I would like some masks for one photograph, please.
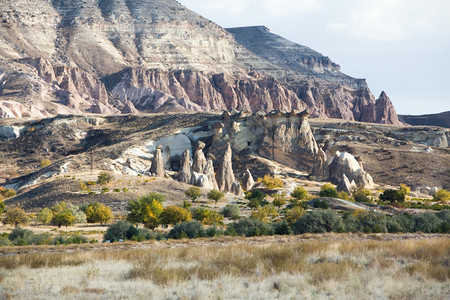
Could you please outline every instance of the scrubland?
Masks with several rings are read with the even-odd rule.
[[[97,251],[45,253],[44,248],[35,253],[0,256],[0,299],[58,299],[62,298],[75,299],[278,299],[304,298],[311,299],[447,299],[450,295],[450,239],[446,236],[417,239],[383,240],[359,240],[355,234],[353,239],[336,240],[322,239],[252,244],[239,237],[240,243],[227,242],[190,245],[188,241],[184,247],[168,243],[163,247],[150,247],[141,249],[107,248]]]

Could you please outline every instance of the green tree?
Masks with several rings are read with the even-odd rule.
[[[249,200],[248,206],[251,208],[255,209],[261,206],[263,206],[267,204],[269,202],[265,201],[266,194],[260,190],[256,189],[257,190],[253,190],[246,193],[245,198]]]
[[[51,208],[53,215],[51,223],[60,227],[63,225],[67,227],[75,223],[76,219],[67,203],[65,202],[61,202],[56,204]]]
[[[355,201],[358,202],[370,202],[371,200],[372,199],[368,196],[371,196],[371,192],[367,189],[360,187],[356,188],[355,187],[352,191],[352,195]]]
[[[160,224],[166,225],[173,224],[171,225],[176,224],[181,222],[190,221],[192,217],[190,212],[187,210],[183,208],[176,206],[168,206],[163,210],[159,217],[159,220]]]
[[[450,199],[450,191],[448,191],[444,189],[439,189],[433,197],[433,200],[436,201],[449,201]]]
[[[201,197],[201,191],[199,187],[190,186],[185,192],[185,195],[192,200],[193,204],[197,198]]]
[[[380,200],[387,201],[392,202],[390,203],[397,202],[403,202],[405,199],[405,194],[403,194],[400,190],[388,189],[381,194],[380,195]]]
[[[131,200],[128,202],[127,209],[129,212],[127,217],[127,221],[135,224],[149,222],[160,215],[163,209],[162,204],[165,200],[165,196],[161,194],[157,193],[151,193],[141,197],[139,197],[135,200]]]
[[[36,220],[40,222],[45,225],[49,224],[51,221],[53,217],[53,213],[51,209],[47,208],[43,208],[43,209],[39,211],[36,215]]]
[[[404,184],[400,184],[399,190],[405,195],[405,196],[410,194],[410,190],[411,190],[409,186],[408,188],[408,186]]]
[[[4,202],[0,199],[0,215],[3,214],[4,210],[5,210],[5,206]]]
[[[305,199],[307,196],[307,191],[302,187],[296,187],[292,193],[291,192],[291,197],[295,198],[299,200]]]
[[[250,218],[253,219],[261,221],[265,223],[267,223],[271,221],[274,217],[278,216],[278,213],[276,209],[273,205],[265,205],[267,206],[257,208],[257,209],[251,212]]]
[[[221,192],[217,190],[210,190],[207,195],[208,199],[215,201],[216,203],[221,200],[224,196],[224,193]]]
[[[298,206],[294,206],[292,209],[287,211],[284,218],[290,227],[301,217],[305,214],[305,213],[304,209]]]
[[[105,224],[109,222],[113,215],[111,209],[111,208],[97,202],[90,204],[86,209],[86,214],[87,222],[90,223],[96,223]]]
[[[11,224],[18,228],[19,225],[23,225],[28,223],[29,219],[26,213],[22,208],[18,207],[14,207],[7,210],[5,214],[5,217],[3,222],[6,224]]]
[[[336,188],[332,185],[328,183],[323,185],[322,185],[320,189],[319,196],[322,197],[330,197],[337,198],[338,196],[338,194]]]
[[[100,172],[97,179],[97,183],[102,184],[106,184],[110,182],[114,179],[113,175],[107,172]]]

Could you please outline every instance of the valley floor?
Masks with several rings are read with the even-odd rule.
[[[448,235],[404,234],[319,234],[313,235],[260,237],[256,238],[227,237],[207,239],[137,243],[123,243],[50,247],[46,246],[16,247],[2,247],[0,255],[0,299],[7,299],[174,299],[349,299],[447,299],[450,295],[450,240]]]

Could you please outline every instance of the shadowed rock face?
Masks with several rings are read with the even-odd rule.
[[[385,123],[396,122],[392,105],[383,98],[376,103],[364,80],[352,78],[339,71],[339,66],[326,57],[307,47],[295,44],[271,33],[265,27],[254,27],[226,30],[172,0],[152,0],[132,1],[122,0],[46,1],[7,0],[0,8],[0,20],[4,26],[0,40],[0,101],[11,101],[15,104],[7,108],[0,102],[0,116],[14,117],[25,115],[35,118],[50,115],[86,112],[106,114],[124,113],[149,112],[218,110],[233,109],[255,112],[277,109],[286,111],[308,109],[313,117],[329,117]]]
[[[165,176],[164,163],[161,152],[162,146],[160,145],[159,144],[156,148],[155,154],[153,158],[152,163],[150,170],[150,173],[154,175],[156,177],[163,177]]]
[[[183,153],[180,159],[180,170],[178,176],[178,180],[185,183],[190,183],[191,181],[191,173],[190,156],[190,152],[187,148]]]
[[[219,188],[217,183],[214,169],[213,162],[215,158],[214,155],[210,154],[208,154],[208,159],[207,161],[204,169],[203,172],[206,176],[210,185],[210,189],[213,189],[218,190]]]
[[[246,191],[250,191],[253,187],[255,183],[255,182],[251,173],[248,168],[244,174],[242,181],[242,188]]]

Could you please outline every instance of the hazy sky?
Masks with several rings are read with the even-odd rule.
[[[258,25],[265,25],[273,32],[300,44],[305,45],[327,56],[340,65],[342,72],[357,78],[366,78],[373,94],[377,97],[383,89],[391,99],[399,114],[417,114],[432,113],[450,110],[450,0],[343,0],[339,1],[329,0],[178,0],[185,6],[224,27],[232,27]]]

